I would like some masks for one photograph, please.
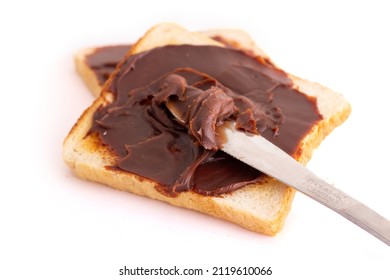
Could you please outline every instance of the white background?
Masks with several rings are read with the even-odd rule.
[[[315,153],[309,165],[311,169],[343,190],[390,218],[389,144],[390,58],[390,11],[385,2],[371,1],[324,1],[320,3],[296,1],[176,1],[111,1],[74,2],[11,1],[0,4],[0,48],[1,106],[0,271],[0,279],[151,279],[144,277],[119,276],[119,269],[125,266],[199,268],[212,270],[212,266],[272,266],[273,275],[263,279],[389,279],[390,248],[354,225],[301,194],[297,195],[283,231],[273,238],[250,232],[232,224],[198,213],[169,206],[163,203],[121,192],[76,178],[61,160],[62,141],[83,110],[92,102],[93,98],[75,72],[72,55],[82,48],[109,44],[133,42],[151,26],[162,21],[174,21],[192,30],[216,28],[240,28],[249,32],[261,47],[286,71],[323,84],[342,93],[352,104],[353,112],[347,122],[327,138]],[[246,277],[191,277],[177,276],[154,279],[242,279]]]

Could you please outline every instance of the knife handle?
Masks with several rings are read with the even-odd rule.
[[[312,173],[306,176],[300,188],[303,193],[333,210],[363,229],[385,243],[390,246],[390,222],[385,218],[373,210],[357,200],[331,185],[318,177]]]

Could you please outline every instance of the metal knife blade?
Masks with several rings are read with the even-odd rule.
[[[308,169],[282,150],[264,138],[258,135],[249,135],[243,132],[236,130],[234,122],[230,122],[221,127],[219,133],[223,133],[226,141],[222,149],[223,151],[245,163],[282,182],[292,187],[333,210],[385,243],[390,246],[390,222],[370,208],[338,189],[318,177]]]

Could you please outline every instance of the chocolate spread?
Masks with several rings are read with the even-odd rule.
[[[159,184],[158,190],[168,195],[174,195],[182,191],[190,190],[205,195],[218,195],[232,191],[249,183],[256,182],[263,178],[263,174],[226,154],[218,149],[219,143],[214,129],[226,119],[235,119],[238,128],[253,133],[259,133],[291,155],[297,154],[300,141],[321,118],[316,105],[316,100],[308,97],[292,87],[292,82],[285,73],[263,59],[254,57],[236,49],[211,46],[182,46],[166,46],[128,57],[114,77],[111,84],[110,89],[114,95],[114,101],[108,105],[100,108],[95,112],[92,132],[98,133],[102,142],[110,147],[117,157],[116,166],[111,167],[130,172],[151,179]],[[184,124],[175,118],[165,105],[167,101],[174,101],[185,120]],[[119,50],[114,48],[105,48],[104,59],[105,64],[113,65],[115,59],[108,59],[109,50]],[[99,68],[99,50],[94,54],[86,61],[94,60],[94,69]]]
[[[93,53],[87,56],[86,61],[88,65],[94,72],[99,82],[99,86],[103,86],[105,82],[109,77],[110,75],[115,69],[117,65],[124,57],[131,47],[131,45],[119,45],[117,46],[101,47],[96,49]]]

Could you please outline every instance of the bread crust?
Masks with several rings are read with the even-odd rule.
[[[75,64],[77,73],[81,76],[86,85],[92,94],[98,97],[102,89],[99,82],[97,77],[90,67],[87,65],[86,60],[87,56],[93,53],[96,49],[94,48],[89,48],[78,52],[75,56],[74,59]]]
[[[94,94],[101,93],[91,106],[84,112],[65,139],[63,147],[63,159],[74,171],[76,175],[84,179],[101,183],[119,190],[133,193],[169,203],[173,205],[198,211],[235,223],[243,227],[256,232],[272,236],[281,231],[292,204],[295,190],[269,177],[262,183],[250,184],[231,193],[217,197],[201,195],[190,191],[179,193],[177,197],[165,196],[156,190],[157,183],[128,172],[106,168],[114,163],[115,157],[107,148],[102,145],[96,135],[87,135],[92,123],[93,113],[100,106],[109,102],[110,94],[107,90],[107,86],[112,79],[108,80],[102,90],[94,74],[85,62],[85,57],[95,49],[87,49],[76,55],[76,68],[88,87]],[[339,94],[323,86],[288,74],[294,82],[294,86],[304,93],[317,98],[319,110],[324,117],[306,136],[302,141],[295,156],[299,162],[306,164],[311,157],[314,150],[327,135],[336,127],[345,121],[350,113],[351,108],[348,102]],[[261,49],[257,48],[250,37],[246,33],[236,30],[218,30],[201,33],[192,33],[174,24],[160,24],[149,30],[133,47],[130,53],[136,53],[167,44],[178,44],[221,45],[208,37],[220,36],[234,43],[243,49],[250,50],[268,59],[270,59]]]

